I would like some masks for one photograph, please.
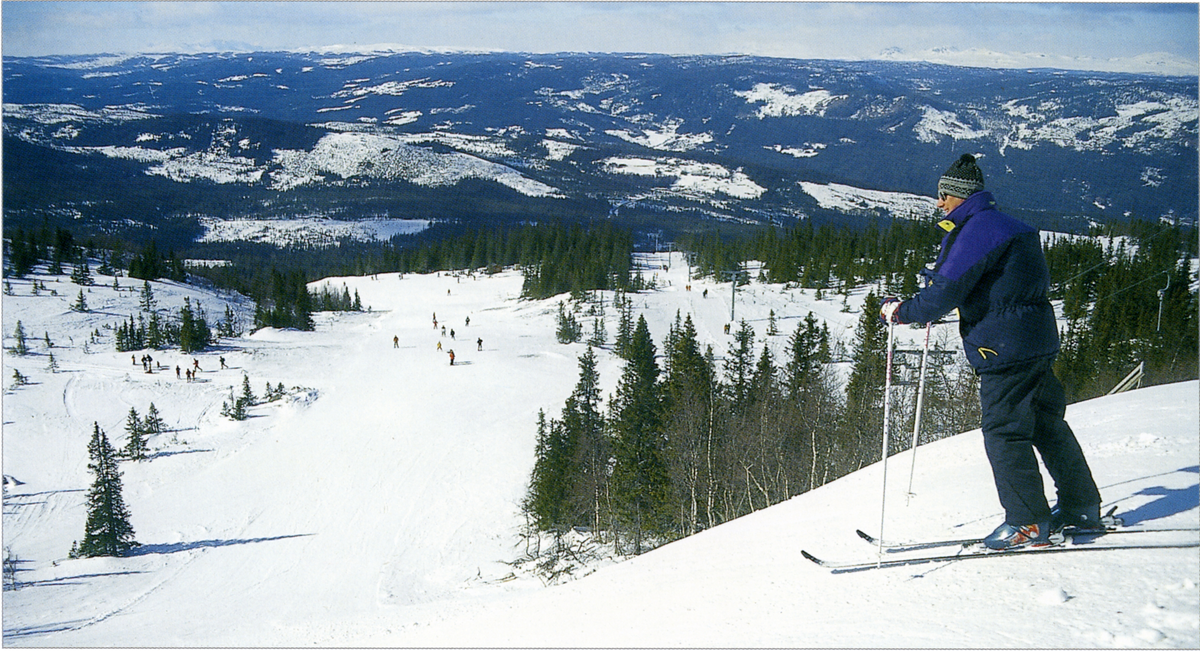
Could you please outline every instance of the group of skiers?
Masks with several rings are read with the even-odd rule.
[[[202,370],[198,358],[193,358],[190,367],[185,364],[184,366],[176,365],[174,370],[178,379],[186,379],[186,381],[191,382],[197,379],[199,374]],[[169,370],[169,367],[163,366],[161,362],[155,362],[151,355],[145,353],[139,360],[135,355],[131,355],[132,364],[136,366],[140,363],[147,374],[151,374],[156,370]],[[226,359],[222,355],[219,359],[220,368],[225,369],[229,368],[226,363]]]
[[[451,340],[456,340],[456,332],[453,328],[447,329],[446,324],[439,324],[438,318],[435,311],[432,316],[432,323],[435,330],[440,329],[440,334],[441,338],[445,338],[448,334]],[[436,344],[436,350],[439,352],[447,352],[451,367],[455,364],[456,355],[453,349],[443,349],[442,341],[438,340]],[[399,348],[399,335],[393,335],[393,348]],[[478,351],[483,351],[483,340],[480,336],[476,342]],[[470,323],[470,317],[466,316],[464,324],[469,327]]]

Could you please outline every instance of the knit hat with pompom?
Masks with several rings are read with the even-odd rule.
[[[976,158],[970,154],[963,154],[940,178],[938,184],[938,196],[948,195],[966,199],[972,194],[984,189],[984,181],[982,172],[976,163]]]

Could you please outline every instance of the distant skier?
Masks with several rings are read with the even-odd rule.
[[[483,342],[481,337],[477,341],[477,349],[478,351],[482,351]]]
[[[454,329],[450,329],[449,333],[450,335],[450,337],[453,341],[455,338],[455,331]]]
[[[453,366],[455,361],[455,354],[453,350],[454,349],[452,349],[448,351],[449,361],[450,365]]]
[[[394,336],[393,339],[393,347],[395,348],[399,348],[398,344],[399,340],[398,336]]]
[[[177,377],[178,380],[181,376],[181,368],[178,364],[175,368]]]
[[[470,323],[470,318],[468,315],[465,319],[465,326],[468,327],[469,327]]]
[[[223,369],[227,369],[226,362],[225,358],[223,356],[219,358],[220,368]]]

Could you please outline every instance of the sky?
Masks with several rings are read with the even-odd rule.
[[[494,50],[525,52],[643,52],[673,54],[737,54],[804,59],[819,58],[861,60],[886,58],[993,67],[1045,67],[1133,72],[1196,73],[1200,65],[1200,5],[1194,3],[691,2],[4,2],[0,6],[3,13],[2,51],[5,56],[71,54],[238,51],[391,48]]]

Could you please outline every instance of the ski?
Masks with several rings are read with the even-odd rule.
[[[1038,547],[1028,547],[1004,550],[972,549],[962,549],[955,553],[920,557],[894,558],[882,558],[870,561],[838,562],[821,559],[804,550],[800,550],[803,556],[818,565],[826,568],[836,574],[905,566],[1007,556],[1113,550],[1182,549],[1200,547],[1200,541],[1183,543],[1095,545],[1060,544]]]
[[[895,542],[881,541],[877,538],[860,530],[856,530],[856,534],[863,540],[874,546],[882,548],[885,553],[901,553],[948,547],[969,547],[983,544],[983,538],[968,538],[925,541]],[[1107,527],[1103,530],[1064,530],[1065,536],[1072,538],[1077,537],[1087,539],[1091,539],[1114,534],[1135,534],[1175,532],[1200,532],[1200,528],[1139,528]]]
[[[1198,532],[1200,528],[1163,528],[1125,527],[1123,519],[1114,515],[1117,507],[1114,506],[1100,518],[1104,530],[1084,530],[1073,527],[1069,527],[1063,530],[1064,537],[1078,537],[1091,540],[1102,535],[1165,532]],[[983,544],[983,538],[973,538],[902,542],[888,542],[866,533],[860,529],[855,532],[863,540],[889,553],[900,553],[945,547],[969,547]]]

